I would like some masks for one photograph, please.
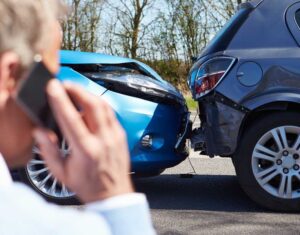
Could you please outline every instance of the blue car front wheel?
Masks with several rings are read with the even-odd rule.
[[[63,205],[70,205],[79,203],[75,196],[75,193],[69,190],[65,185],[60,183],[52,174],[49,170],[42,158],[40,157],[40,153],[39,148],[35,146],[32,151],[33,158],[27,165],[24,169],[19,170],[19,175],[22,182],[23,182],[32,188],[38,193],[44,197],[48,201]],[[67,157],[71,151],[66,143],[65,139],[60,140],[60,150],[63,156]]]

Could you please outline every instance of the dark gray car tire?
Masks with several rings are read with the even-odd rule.
[[[300,211],[300,198],[296,197],[291,199],[281,198],[273,195],[265,190],[256,179],[253,168],[253,163],[254,149],[256,148],[258,141],[270,131],[281,126],[291,126],[300,127],[300,113],[294,112],[277,112],[265,116],[256,120],[243,134],[236,153],[234,157],[234,161],[237,175],[240,184],[242,188],[250,198],[263,207],[273,210],[278,211],[293,212]],[[283,176],[281,176],[280,181],[281,182]],[[285,186],[286,189],[289,186]]]

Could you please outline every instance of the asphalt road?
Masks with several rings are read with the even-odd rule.
[[[259,207],[247,197],[239,187],[233,166],[230,159],[200,157],[196,153],[192,153],[190,160],[187,160],[180,165],[165,172],[161,176],[144,179],[136,179],[135,183],[137,190],[146,193],[150,204],[153,220],[158,233],[164,235],[168,234],[172,235],[187,234],[259,234],[300,234],[300,214],[283,214],[270,212]],[[183,177],[179,175],[191,173],[193,178]]]

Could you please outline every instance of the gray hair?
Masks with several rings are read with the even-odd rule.
[[[21,66],[22,70],[27,68],[32,63],[34,55],[42,52],[48,44],[49,36],[52,33],[48,31],[51,29],[50,24],[64,14],[64,6],[60,0],[0,0],[0,55],[7,51],[14,51],[20,58]]]

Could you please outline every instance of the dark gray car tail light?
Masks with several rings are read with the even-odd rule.
[[[211,59],[201,65],[198,71],[195,81],[193,94],[195,99],[197,99],[201,98],[206,95],[213,90],[217,86],[230,70],[235,62],[235,58],[227,57],[218,57]]]

